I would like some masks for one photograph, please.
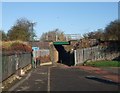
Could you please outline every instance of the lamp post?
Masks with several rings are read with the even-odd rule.
[[[34,39],[34,31],[33,33],[34,29],[33,27],[36,23],[35,22],[31,22],[30,24],[31,30],[30,28],[31,33],[30,40],[33,41]]]

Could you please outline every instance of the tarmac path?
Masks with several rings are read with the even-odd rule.
[[[8,90],[11,91],[108,91],[108,93],[110,93],[110,91],[118,91],[118,84],[114,83],[99,79],[100,76],[94,73],[90,73],[78,68],[73,68],[61,65],[55,66],[49,65],[51,66],[41,66],[37,68],[32,70],[25,79],[20,81],[19,84],[17,84]],[[25,82],[22,82],[23,81]]]

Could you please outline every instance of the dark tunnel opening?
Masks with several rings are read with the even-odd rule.
[[[58,63],[64,64],[70,66],[74,65],[75,64],[74,61],[74,52],[70,52],[69,50],[68,53],[62,45],[54,45],[56,49],[58,52]]]

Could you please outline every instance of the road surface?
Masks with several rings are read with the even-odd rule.
[[[62,66],[54,66],[50,65],[52,66],[41,66],[33,70],[28,75],[24,80],[20,80],[20,82],[9,89],[9,91],[118,91],[118,85],[113,83],[108,82],[94,78],[87,78],[90,77],[101,77],[97,75],[96,74],[87,72],[83,70],[76,68],[70,68]]]

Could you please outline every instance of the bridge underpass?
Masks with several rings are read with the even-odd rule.
[[[70,45],[70,41],[66,42],[53,42],[53,44],[58,53],[58,63],[61,63],[69,66],[74,65],[74,52],[68,51],[66,51],[65,47],[62,45]]]

